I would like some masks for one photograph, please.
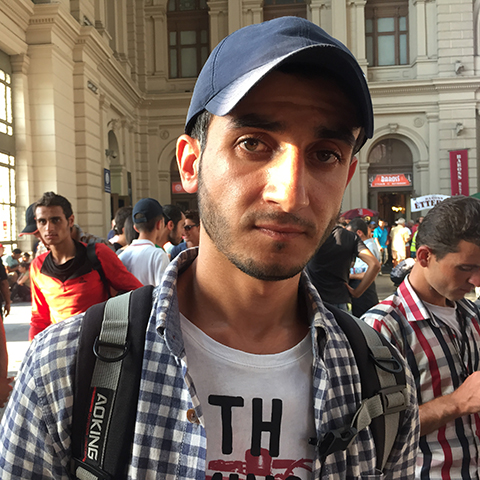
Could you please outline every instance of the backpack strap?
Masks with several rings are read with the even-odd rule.
[[[92,263],[93,269],[98,272],[102,282],[104,285],[107,292],[110,292],[110,286],[107,280],[101,263],[97,256],[96,251],[96,243],[88,243],[86,247],[88,260]]]
[[[320,456],[324,458],[330,454],[347,448],[361,430],[370,425],[376,448],[377,469],[383,471],[398,433],[399,428],[403,421],[403,416],[407,403],[406,375],[399,354],[393,346],[380,334],[361,320],[333,306],[326,304],[327,308],[333,313],[339,325],[347,336],[355,357],[361,378],[362,394],[362,402],[350,424],[341,428],[327,432],[321,440],[317,443]]]
[[[77,357],[75,377],[72,434],[72,451],[71,470],[72,478],[82,480],[91,480],[124,479],[131,452],[136,415],[146,330],[152,306],[152,286],[146,286],[132,292],[112,298],[101,304],[95,305],[87,310],[82,322]]]

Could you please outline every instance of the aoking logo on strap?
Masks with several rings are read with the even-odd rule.
[[[101,388],[92,388],[91,400],[86,431],[84,454],[83,461],[97,465],[101,464],[102,455],[110,416],[113,405],[113,391]]]

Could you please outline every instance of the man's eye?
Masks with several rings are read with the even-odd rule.
[[[339,163],[341,160],[341,155],[334,151],[327,150],[323,150],[315,152],[315,159],[323,163],[333,163],[338,161]]]
[[[244,140],[243,139],[240,143],[240,144],[244,149],[250,152],[254,152],[260,150],[262,150],[263,144],[258,140],[253,138],[249,138]]]

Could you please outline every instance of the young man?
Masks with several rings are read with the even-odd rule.
[[[406,222],[404,218],[401,218],[396,221],[396,225],[391,229],[390,233],[391,243],[392,261],[394,267],[402,261],[406,259],[406,248],[411,236],[410,231],[405,225]]]
[[[164,235],[160,239],[159,245],[163,247],[164,245],[168,243],[175,246],[181,243],[184,232],[185,215],[179,207],[175,205],[164,205],[163,209],[165,220],[165,227]]]
[[[350,231],[341,226],[337,225],[307,265],[307,271],[313,284],[319,293],[323,300],[336,307],[346,311],[352,311],[352,299],[361,297],[375,279],[380,269],[380,264],[355,231]],[[349,276],[351,267],[356,258],[360,258],[367,266],[366,273],[353,289],[349,284]]]
[[[115,215],[114,222],[114,226],[115,236],[109,240],[112,244],[116,252],[127,245],[127,241],[125,233],[125,222],[128,217],[131,217],[133,209],[131,206],[126,206],[118,209]]]
[[[154,305],[147,329],[134,442],[128,470],[128,479],[274,478],[281,475],[304,480],[314,478],[344,479],[377,478],[374,440],[370,428],[361,431],[347,449],[322,458],[313,444],[322,440],[325,432],[349,424],[361,401],[361,387],[356,362],[345,336],[302,270],[334,225],[341,206],[342,195],[355,170],[354,154],[373,133],[373,111],[364,75],[350,51],[315,25],[301,18],[285,17],[241,29],[222,41],[209,57],[196,83],[187,119],[186,132],[177,141],[177,156],[184,189],[191,193],[198,191],[201,224],[200,247],[182,252],[166,271],[161,285],[154,292]],[[73,363],[80,321],[74,321],[39,338],[24,369],[16,386],[0,439],[0,477],[4,480],[41,471],[38,477],[66,479],[70,442],[72,379],[68,373],[49,375],[49,361],[36,362],[46,348],[59,352],[63,363]],[[407,409],[386,468],[387,478],[411,478],[417,445],[418,422],[413,381],[408,373]],[[45,402],[31,391],[35,382],[46,386],[58,401]]]
[[[13,253],[5,258],[5,268],[8,275],[8,279],[10,287],[14,285],[18,278],[19,274],[18,270],[20,261],[21,260],[22,252],[20,249],[16,248],[11,252]]]
[[[137,202],[133,209],[132,216],[135,230],[139,233],[138,239],[133,240],[131,244],[120,253],[118,257],[129,271],[144,285],[158,285],[169,262],[168,256],[162,248],[157,248],[156,245],[162,245],[163,240],[168,236],[168,231],[165,225],[165,219],[162,207],[158,201],[152,198],[143,198]]]
[[[101,265],[106,283],[103,282],[101,275],[87,255],[86,244],[72,240],[71,231],[74,224],[74,217],[70,202],[64,197],[51,192],[46,192],[35,205],[34,209],[38,232],[49,252],[42,254],[31,263],[30,278],[32,294],[32,313],[29,340],[53,323],[57,323],[74,315],[84,312],[91,306],[106,300],[110,295],[110,287],[118,291],[128,291],[138,288],[143,285],[128,272],[112,250],[102,243],[95,243],[95,254]]]
[[[180,253],[188,248],[197,247],[199,246],[200,228],[200,220],[198,210],[187,210],[185,213],[185,217],[184,232],[183,237],[184,241],[173,247],[169,251],[170,259],[172,260]]]
[[[378,225],[375,229],[373,233],[373,237],[379,250],[381,254],[382,259],[381,260],[381,264],[384,265],[388,260],[388,251],[389,237],[388,233],[387,224],[384,220],[380,219]]]
[[[480,437],[478,428],[480,420],[480,313],[475,305],[464,298],[465,294],[480,284],[480,200],[457,196],[446,199],[429,212],[417,230],[417,252],[416,261],[411,272],[393,295],[366,313],[362,319],[386,336],[405,356],[416,378],[417,394],[420,405],[421,439],[415,478],[450,479],[478,479]]]
[[[357,298],[352,296],[352,314],[358,318],[365,313],[368,309],[377,304],[379,300],[376,289],[375,278],[362,295]],[[369,232],[368,227],[365,221],[361,218],[353,218],[346,229],[357,234],[360,239],[378,261],[381,262],[381,258],[380,253],[373,238],[368,238]],[[350,270],[349,281],[349,285],[353,291],[357,288],[361,281],[367,273],[369,268],[368,264],[363,261],[360,257],[356,257],[354,265]]]

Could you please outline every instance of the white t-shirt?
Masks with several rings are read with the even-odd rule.
[[[135,239],[126,249],[120,253],[118,257],[123,263],[129,272],[133,274],[143,285],[150,285],[157,286],[161,281],[164,272],[169,263],[168,255],[160,248],[156,248],[153,242],[146,240]]]
[[[194,383],[204,416],[207,439],[207,466],[206,479],[229,478],[231,473],[239,474],[238,479],[245,480],[250,473],[261,479],[284,474],[288,471],[302,480],[310,479],[315,449],[308,441],[315,436],[313,408],[312,366],[313,358],[310,333],[295,347],[281,353],[269,355],[256,355],[233,349],[215,341],[181,315],[181,323],[189,373]]]
[[[456,335],[460,338],[462,338],[462,334],[460,330],[460,326],[457,315],[456,311],[456,307],[445,306],[445,307],[432,304],[424,301],[424,304],[431,314],[432,314],[441,320],[454,331]]]

